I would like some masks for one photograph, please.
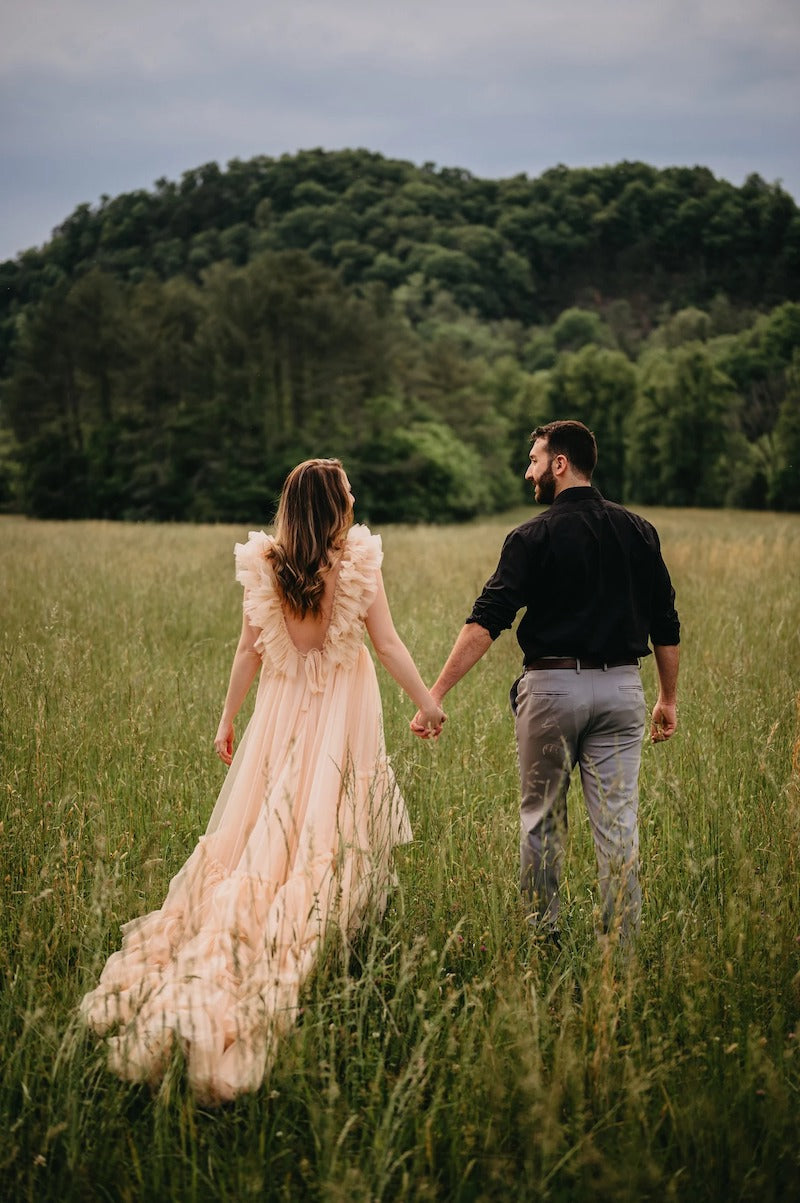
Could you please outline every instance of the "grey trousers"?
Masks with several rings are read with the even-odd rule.
[[[647,709],[638,669],[635,665],[602,670],[547,669],[526,671],[517,688],[516,731],[521,783],[520,883],[531,922],[547,931],[558,929],[559,885],[567,826],[567,793],[571,772],[578,763],[596,852],[604,931],[619,927],[622,938],[631,934],[640,925],[641,895],[638,877],[638,778]]]

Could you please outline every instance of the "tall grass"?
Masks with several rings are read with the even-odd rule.
[[[157,1094],[122,1084],[105,1072],[102,1048],[75,1024],[75,1006],[118,941],[118,924],[156,905],[204,826],[224,774],[211,745],[238,630],[240,594],[232,579],[231,545],[241,529],[0,522],[2,800],[0,804],[0,1052],[0,1197],[11,1199],[283,1200],[788,1199],[800,1192],[800,631],[800,518],[665,510],[655,515],[675,583],[684,631],[679,733],[667,746],[645,747],[641,783],[643,930],[633,956],[623,961],[595,938],[597,895],[591,840],[577,785],[569,795],[571,838],[565,870],[565,949],[554,959],[528,940],[516,895],[518,781],[507,694],[520,654],[507,634],[448,699],[449,723],[438,745],[413,740],[406,730],[411,708],[382,673],[387,739],[415,826],[415,843],[398,855],[399,884],[385,919],[348,950],[330,949],[305,993],[301,1021],[285,1040],[264,1089],[214,1113],[195,1105],[176,1063]],[[387,587],[398,625],[428,678],[435,674],[496,557],[509,517],[462,528],[384,530]],[[653,671],[642,671],[652,701]]]

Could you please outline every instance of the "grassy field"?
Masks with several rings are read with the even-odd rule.
[[[224,775],[211,745],[238,631],[241,600],[230,551],[243,529],[63,524],[0,519],[1,709],[0,910],[0,1199],[19,1200],[454,1200],[785,1200],[800,1193],[800,516],[662,511],[654,513],[676,587],[684,634],[679,734],[668,745],[644,748],[641,810],[644,927],[633,958],[623,964],[595,940],[596,884],[590,836],[577,785],[570,794],[571,842],[565,870],[565,951],[553,962],[528,943],[516,896],[517,776],[507,691],[520,655],[508,634],[448,699],[450,722],[437,746],[413,740],[406,730],[412,708],[382,673],[387,739],[414,823],[416,841],[398,857],[400,885],[383,924],[364,935],[349,960],[333,949],[306,990],[302,1020],[287,1038],[264,1090],[215,1113],[195,1106],[176,1064],[157,1094],[120,1083],[105,1071],[102,1048],[76,1025],[75,1006],[118,941],[119,923],[155,906],[204,827]],[[397,624],[428,679],[436,672],[517,515],[465,527],[384,530],[385,574]],[[643,668],[648,698],[654,697],[652,665]]]

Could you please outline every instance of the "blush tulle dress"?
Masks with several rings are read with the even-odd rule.
[[[299,993],[325,938],[338,931],[349,937],[373,908],[382,909],[393,877],[391,848],[412,839],[408,816],[385,752],[379,689],[373,663],[364,642],[365,616],[376,592],[382,553],[380,539],[358,524],[348,531],[323,647],[301,655],[289,636],[267,551],[272,541],[264,532],[251,532],[247,543],[235,545],[237,577],[244,587],[244,608],[251,625],[259,632],[255,646],[263,660],[253,714],[237,749],[204,836],[173,880],[161,909],[124,924],[122,947],[107,960],[97,987],[82,999],[81,1014],[96,1033],[107,1036],[111,1069],[125,1079],[158,1083],[177,1043],[183,1052],[191,1085],[200,1100],[213,1105],[259,1087],[268,1072],[279,1036],[296,1020]]]

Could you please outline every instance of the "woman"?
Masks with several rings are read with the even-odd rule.
[[[326,934],[338,928],[347,938],[372,905],[382,909],[392,876],[391,849],[411,838],[407,812],[386,757],[378,682],[362,635],[366,627],[379,659],[421,712],[428,735],[437,736],[445,720],[394,628],[382,581],[380,538],[353,522],[353,495],[340,461],[313,459],[298,465],[286,478],[272,536],[252,531],[246,544],[236,546],[237,579],[244,585],[243,622],[214,748],[230,768],[204,837],[173,880],[162,908],[124,925],[122,948],[107,961],[97,988],[84,997],[80,1010],[98,1034],[119,1028],[108,1040],[110,1067],[124,1078],[156,1082],[163,1073],[176,1040],[185,1054],[190,1081],[203,1102],[218,1102],[259,1086],[269,1068],[278,1036],[296,1017],[299,992]],[[234,755],[234,720],[259,668],[261,673],[253,716]]]

